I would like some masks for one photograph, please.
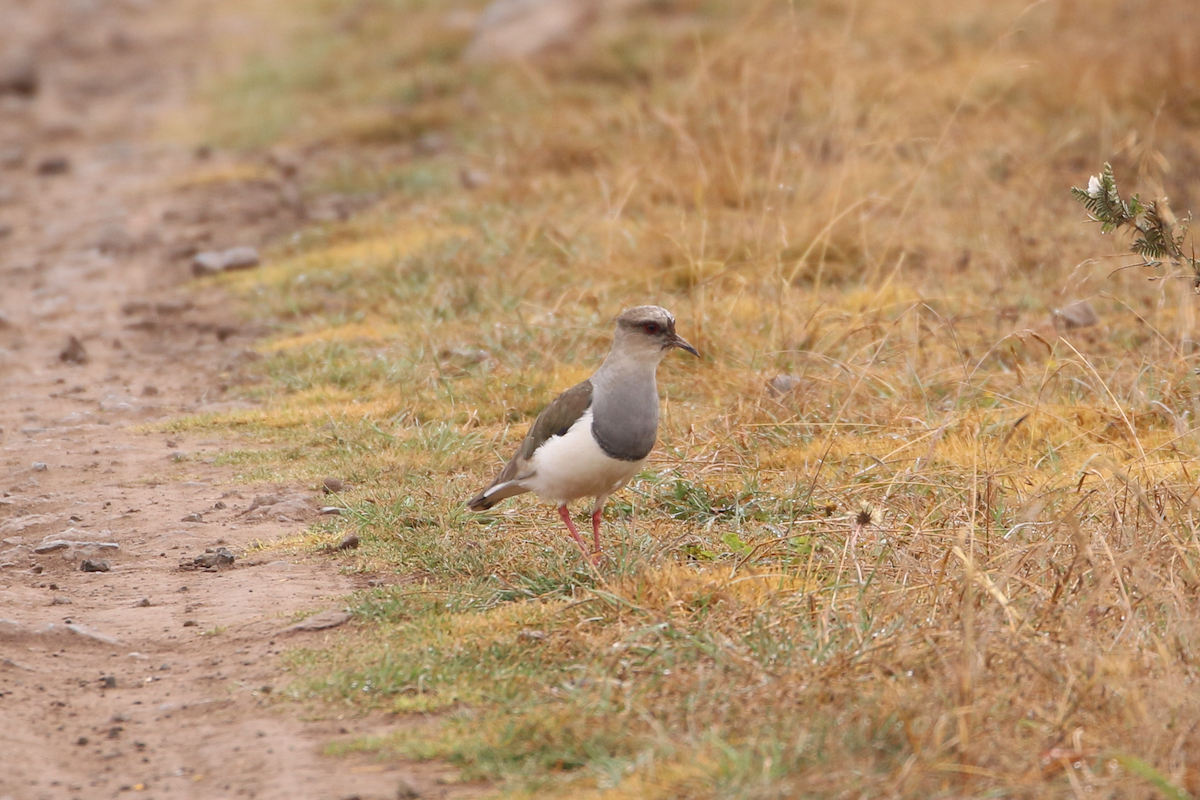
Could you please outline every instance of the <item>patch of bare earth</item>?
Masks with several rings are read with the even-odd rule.
[[[223,406],[222,384],[244,367],[252,331],[243,330],[219,297],[181,291],[195,250],[259,244],[296,226],[302,216],[284,179],[220,188],[184,189],[179,178],[197,169],[197,153],[149,140],[156,119],[185,102],[189,76],[208,36],[206,8],[101,0],[8,0],[0,37],[0,348],[0,798],[198,797],[327,798],[464,795],[435,767],[320,755],[328,742],[403,722],[385,719],[341,719],[328,709],[303,721],[296,706],[273,699],[284,679],[277,661],[281,650],[339,635],[340,629],[288,630],[298,613],[336,608],[355,580],[339,572],[336,556],[320,559],[245,556],[246,545],[296,531],[314,512],[315,497],[247,511],[258,494],[280,493],[281,487],[235,487],[212,461],[223,442],[183,439],[137,430],[146,422]],[[238,556],[233,566],[186,570],[179,566],[219,546]],[[83,562],[105,562],[109,571],[81,572]]]

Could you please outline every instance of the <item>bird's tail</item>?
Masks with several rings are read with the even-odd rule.
[[[507,481],[489,487],[469,501],[467,505],[471,510],[480,511],[489,509],[504,499],[531,491],[515,481]]]

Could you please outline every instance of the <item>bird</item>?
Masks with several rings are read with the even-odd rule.
[[[659,403],[656,381],[657,366],[672,349],[681,349],[699,357],[699,351],[677,334],[675,317],[666,309],[651,304],[626,309],[617,317],[614,340],[606,359],[591,377],[563,392],[541,411],[513,457],[487,487],[466,504],[474,511],[486,510],[507,498],[533,491],[542,501],[553,504],[585,558],[600,562],[600,527],[604,503],[610,495],[624,487],[644,466],[657,438]],[[591,553],[575,525],[568,510],[569,503],[587,497],[595,498],[591,512],[593,544]]]

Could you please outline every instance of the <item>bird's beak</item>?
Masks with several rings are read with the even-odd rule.
[[[700,356],[699,352],[689,343],[676,335],[672,334],[671,344],[675,347],[682,349],[698,357]]]

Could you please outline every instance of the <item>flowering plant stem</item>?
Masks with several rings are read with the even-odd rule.
[[[1195,286],[1200,290],[1200,259],[1184,254],[1183,247],[1191,221],[1191,213],[1180,220],[1172,213],[1165,198],[1144,203],[1136,193],[1127,200],[1122,199],[1117,188],[1111,165],[1106,162],[1100,174],[1091,176],[1086,189],[1071,188],[1072,196],[1085,206],[1092,220],[1102,224],[1102,233],[1108,234],[1122,227],[1133,227],[1137,237],[1130,248],[1133,253],[1142,257],[1142,266],[1158,269],[1166,260],[1175,266],[1190,271]]]

